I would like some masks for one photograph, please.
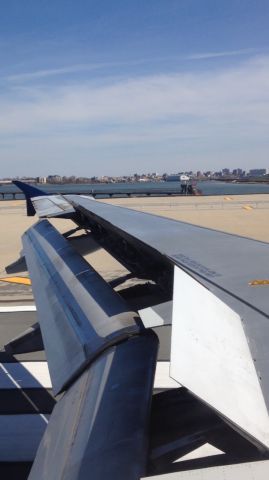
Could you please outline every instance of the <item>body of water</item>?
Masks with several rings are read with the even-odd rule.
[[[263,194],[269,193],[269,184],[263,184],[259,183],[259,184],[244,183],[240,184],[228,182],[208,181],[203,182],[197,182],[197,188],[202,191],[202,195],[233,195],[256,194],[260,194],[265,193]]]
[[[161,194],[161,190],[175,194],[180,193],[181,189],[180,182],[160,182],[156,183],[150,182],[140,182],[136,183],[94,184],[89,184],[43,185],[37,185],[37,187],[49,193],[67,193],[88,194],[95,193],[104,198],[110,193],[116,193],[125,197],[128,192],[134,195],[143,195],[143,192],[148,192],[154,194]],[[202,192],[202,195],[233,195],[256,194],[269,193],[269,184],[241,184],[226,182],[205,181],[196,183],[196,187]],[[20,193],[19,189],[13,184],[7,185],[0,185],[0,194],[5,194],[5,199],[9,198],[7,193],[17,193],[16,198],[25,198]]]

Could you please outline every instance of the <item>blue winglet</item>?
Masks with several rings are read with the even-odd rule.
[[[13,181],[13,185],[14,184],[24,193],[26,200],[27,212],[27,216],[34,216],[36,212],[35,213],[35,209],[31,200],[31,198],[39,196],[44,196],[51,195],[31,185],[24,183],[20,181]]]

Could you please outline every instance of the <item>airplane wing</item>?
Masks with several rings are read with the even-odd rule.
[[[217,362],[218,368],[208,376],[203,349],[207,348],[206,337],[197,334],[197,343],[202,343],[203,347],[198,361],[204,372],[202,385],[197,388],[192,387],[192,391],[203,400],[209,403],[251,438],[269,447],[269,377],[268,373],[269,357],[268,343],[269,339],[269,308],[267,298],[266,287],[256,285],[256,279],[268,279],[269,263],[269,244],[238,236],[123,208],[71,195],[67,198],[102,245],[129,268],[138,274],[151,278],[167,289],[172,288],[174,276],[173,271],[181,271],[186,274],[185,278],[191,278],[187,292],[180,287],[173,291],[173,300],[178,306],[176,319],[174,308],[173,317],[172,338],[174,328],[181,323],[180,315],[184,313],[188,325],[193,317],[203,323],[203,328],[211,339],[213,345],[226,344],[226,354],[221,361],[217,351],[212,352],[207,361]],[[213,397],[209,399],[205,393],[221,378],[223,390],[229,392],[231,403],[229,412],[225,407],[226,399],[222,395],[222,402]],[[173,369],[174,363],[179,361],[176,356],[172,356],[172,372],[178,382],[190,388],[190,383],[186,383],[183,368]],[[261,414],[259,421],[260,429],[248,428],[245,418],[252,415],[253,409],[258,410]],[[223,330],[216,332],[208,321],[211,309],[215,312],[215,316],[222,319]],[[203,296],[198,294],[194,287],[197,285],[212,294],[205,310]],[[185,304],[187,293],[189,306],[197,305],[196,311],[192,313],[191,308],[179,308]],[[244,388],[239,388],[237,378],[245,376]],[[228,347],[231,342],[230,336],[237,340],[233,346],[232,354]],[[222,310],[223,304],[229,308],[223,316]],[[242,404],[249,405],[242,416]],[[230,382],[233,371],[237,372],[233,382]],[[225,322],[232,327],[225,332]],[[217,306],[213,303],[218,298]],[[241,363],[243,354],[245,362]]]
[[[99,328],[112,321],[110,315],[100,315],[100,298],[103,310],[108,304],[106,287],[96,273],[86,273],[87,281],[84,285],[84,267],[79,259],[69,261],[69,247],[62,245],[58,235],[43,221],[24,235],[24,248],[33,286],[46,351],[50,352],[48,360],[55,383],[55,391],[61,391],[82,378],[81,373],[87,367],[94,368],[95,360],[106,353],[112,346],[119,345],[117,338],[126,346],[130,340],[144,335],[141,319],[146,318],[144,327],[155,327],[161,343],[161,329],[171,322],[170,376],[187,389],[230,424],[232,428],[262,451],[269,451],[269,352],[268,348],[269,334],[267,291],[269,244],[238,236],[95,201],[89,197],[74,195],[65,195],[64,200],[74,211],[74,222],[91,234],[95,240],[125,266],[136,277],[146,279],[159,287],[161,302],[156,301],[139,310],[141,318],[132,314],[124,328],[119,322],[118,316],[113,316],[111,336],[100,333]],[[105,369],[100,368],[100,379],[110,378],[111,370],[106,378]],[[155,359],[150,365],[149,385],[152,380]],[[39,198],[31,198],[31,202],[38,209]],[[89,303],[85,304],[85,284]],[[121,303],[120,311],[129,309]],[[68,281],[70,273],[77,279]],[[43,294],[40,287],[43,283],[45,287]],[[110,292],[114,302],[114,291]],[[38,457],[41,462],[42,453]]]
[[[91,478],[139,479],[145,472],[147,460],[149,416],[158,345],[156,334],[144,329],[137,313],[131,311],[124,301],[73,248],[68,241],[45,220],[36,224],[24,234],[23,245],[31,280],[54,393],[64,392],[53,412],[40,446],[29,479],[65,478],[86,478],[90,468]],[[122,459],[121,463],[116,462],[117,457]]]

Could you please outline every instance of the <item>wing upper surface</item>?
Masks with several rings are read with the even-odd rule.
[[[251,239],[185,223],[150,214],[135,211],[125,208],[113,206],[77,196],[69,195],[68,199],[73,205],[75,209],[79,209],[90,212],[104,220],[121,231],[131,236],[165,256],[173,263],[196,275],[203,283],[203,279],[214,287],[219,287],[227,292],[268,315],[269,309],[265,288],[253,288],[248,283],[257,278],[267,278],[269,270],[269,244]]]
[[[145,247],[159,254],[173,264],[178,266],[198,281],[240,316],[245,334],[248,343],[267,407],[269,410],[269,377],[268,373],[269,357],[269,317],[268,286],[255,287],[250,285],[252,280],[261,278],[268,279],[269,271],[269,244],[247,238],[193,225],[124,208],[109,205],[76,196],[69,196],[69,200],[75,208],[91,219],[104,224],[106,228],[117,232],[125,237],[137,242],[140,250]],[[177,294],[180,300],[180,290]],[[194,296],[193,302],[197,301]]]

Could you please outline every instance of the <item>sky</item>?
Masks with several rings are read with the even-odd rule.
[[[169,173],[192,170],[218,170],[224,168],[269,168],[269,0],[26,0],[10,0],[1,3],[0,32],[0,178],[11,176],[40,176],[52,174],[83,176],[119,175],[147,172]]]

